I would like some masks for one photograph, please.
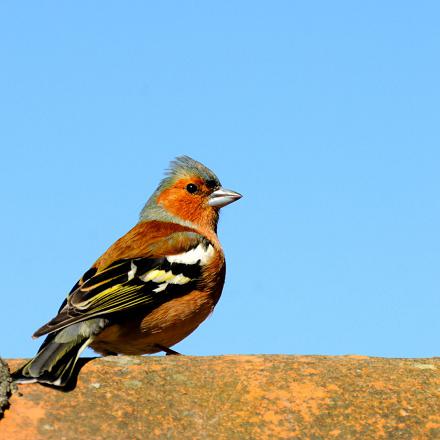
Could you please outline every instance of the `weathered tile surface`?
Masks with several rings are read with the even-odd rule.
[[[0,439],[28,440],[115,439],[291,439],[440,439],[440,359],[387,359],[356,356],[336,357],[317,356],[256,355],[252,356],[190,357],[183,356],[153,357],[113,357],[93,359],[82,367],[76,389],[66,393],[36,384],[19,385],[19,393],[14,393],[10,400],[10,406],[0,424]],[[22,361],[12,360],[8,362],[12,371]]]

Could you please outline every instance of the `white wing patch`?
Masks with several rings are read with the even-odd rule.
[[[174,263],[188,265],[198,265],[202,266],[208,264],[212,259],[215,253],[214,247],[210,244],[207,247],[200,243],[198,246],[186,252],[179,254],[165,257],[170,264]],[[156,292],[160,292],[165,290],[169,284],[178,285],[183,285],[189,283],[192,279],[182,274],[173,274],[172,270],[153,269],[138,277],[144,282],[148,282],[151,281],[159,285],[152,291]],[[135,275],[136,267],[133,268],[129,273],[129,277]]]
[[[175,263],[191,265],[199,263],[201,265],[205,265],[210,262],[214,255],[215,251],[213,246],[210,243],[206,249],[203,244],[199,244],[198,246],[186,252],[179,254],[165,257],[171,263]]]
[[[152,281],[160,285],[152,291],[156,292],[160,292],[166,289],[169,284],[175,284],[182,285],[187,283],[191,281],[191,278],[186,277],[182,274],[174,275],[170,269],[170,271],[160,270],[152,270],[139,277],[144,282]]]
[[[131,260],[131,268],[129,272],[127,273],[128,277],[128,281],[132,280],[133,279],[135,275],[137,270],[137,266]]]

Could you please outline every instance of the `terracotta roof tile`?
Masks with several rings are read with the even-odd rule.
[[[152,438],[189,439],[372,439],[440,439],[440,359],[388,359],[357,356],[334,357],[318,356],[257,355],[251,356],[190,357],[184,356],[150,357],[108,357],[87,361],[81,370],[76,388],[68,393],[36,384],[20,385],[19,392],[12,395],[9,408],[0,422],[0,438],[17,440],[44,439],[148,439]],[[12,370],[23,361],[9,360]]]

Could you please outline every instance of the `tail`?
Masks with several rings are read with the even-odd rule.
[[[26,383],[37,382],[44,383],[59,387],[63,387],[67,385],[73,377],[74,369],[78,358],[81,353],[90,343],[92,339],[90,336],[78,334],[76,337],[66,341],[61,332],[52,333],[48,335],[39,350],[36,356],[12,374],[13,381],[20,383]]]

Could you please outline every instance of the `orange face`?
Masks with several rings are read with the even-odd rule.
[[[157,203],[163,205],[168,212],[197,225],[203,228],[211,228],[215,226],[218,218],[218,209],[208,204],[209,197],[213,192],[216,186],[216,182],[210,181],[206,182],[199,177],[188,177],[177,180],[172,186],[162,191],[157,199]]]

